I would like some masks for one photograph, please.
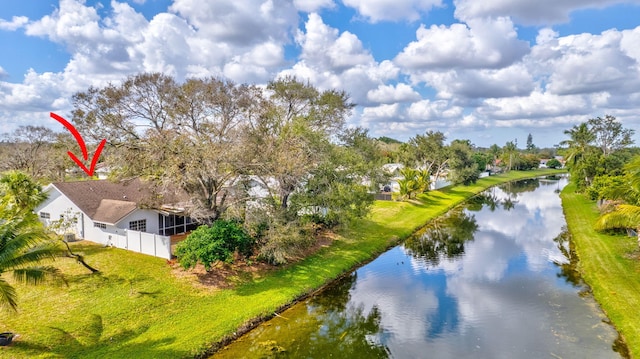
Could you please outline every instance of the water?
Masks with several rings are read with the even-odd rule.
[[[575,270],[576,259],[570,248],[558,193],[567,180],[536,179],[516,182],[492,189],[442,218],[430,224],[403,244],[388,251],[372,262],[332,284],[319,294],[300,303],[260,326],[216,354],[215,358],[255,358],[259,357],[310,358],[621,358],[616,351],[618,335],[592,298]]]

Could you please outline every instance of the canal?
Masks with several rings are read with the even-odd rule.
[[[572,252],[558,193],[567,182],[567,178],[539,178],[510,183],[490,189],[428,225],[400,245],[386,252],[375,260],[333,283],[316,295],[299,303],[248,333],[217,353],[214,358],[441,358],[620,358],[618,335],[589,293],[575,269],[577,260]]]

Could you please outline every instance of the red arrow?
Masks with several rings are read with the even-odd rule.
[[[62,117],[52,112],[51,111],[50,116],[65,126],[72,134],[75,138],[79,145],[83,155],[84,161],[88,161],[88,155],[86,146],[85,142],[80,134],[74,126]],[[88,168],[70,151],[67,152],[70,158],[86,173],[90,176],[93,176],[94,171],[101,152],[106,144],[106,139],[103,139],[100,143],[95,152],[91,161],[90,167]]]

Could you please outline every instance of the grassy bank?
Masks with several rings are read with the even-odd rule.
[[[593,291],[594,296],[623,337],[629,349],[631,355],[635,358],[640,358],[640,313],[638,309],[640,305],[640,260],[636,238],[619,235],[610,235],[598,232],[592,228],[599,213],[595,203],[584,196],[576,193],[574,185],[569,185],[562,192],[562,199],[566,220],[574,242],[579,261],[580,272]]]
[[[113,248],[106,248],[81,242],[74,246],[75,250],[84,252],[87,262],[102,271],[101,276],[90,275],[79,265],[70,261],[59,261],[55,264],[64,271],[69,281],[69,287],[42,286],[38,287],[18,286],[20,313],[2,313],[0,317],[0,331],[13,331],[21,335],[11,347],[0,348],[0,356],[16,358],[98,358],[164,358],[191,357],[199,354],[252,319],[271,315],[282,306],[319,287],[356,266],[373,258],[426,223],[473,195],[491,186],[511,180],[558,172],[539,171],[516,172],[484,178],[471,187],[457,186],[440,191],[432,191],[413,202],[376,202],[370,217],[344,230],[332,244],[299,263],[260,275],[247,273],[235,278],[236,286],[232,289],[214,289],[198,286],[193,276],[177,276],[164,260]]]

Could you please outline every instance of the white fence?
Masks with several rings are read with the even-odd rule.
[[[151,233],[129,230],[127,230],[125,235],[112,235],[111,243],[118,248],[126,249],[132,251],[167,259],[171,259],[171,241],[169,236],[163,236]]]

